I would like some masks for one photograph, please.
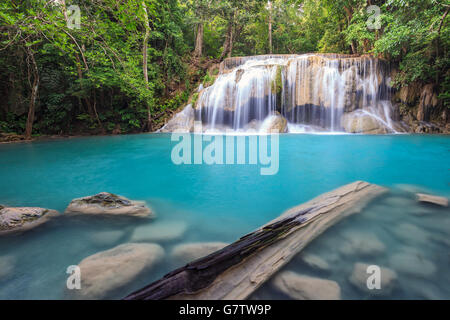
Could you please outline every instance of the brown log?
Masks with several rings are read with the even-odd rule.
[[[342,187],[318,197],[302,205],[292,208],[275,220],[222,249],[203,258],[199,259],[171,272],[159,280],[127,296],[125,300],[180,299],[245,299],[284,265],[311,241],[329,227],[348,215],[358,212],[373,198],[385,192],[385,188],[359,181]]]

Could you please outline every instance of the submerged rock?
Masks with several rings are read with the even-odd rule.
[[[52,217],[58,216],[59,214],[57,211],[44,208],[34,207],[0,207],[0,235],[1,235],[13,232],[18,232],[28,230],[36,227],[48,221]]]
[[[284,271],[275,276],[275,277],[272,281],[272,285],[277,289],[292,298],[298,300],[341,300],[341,291],[337,282],[313,277],[299,275],[291,271]]]
[[[160,222],[143,225],[136,228],[135,229],[131,237],[131,241],[136,242],[148,242],[171,241],[176,240],[182,237],[185,232],[187,228],[186,222],[178,221],[171,222]]]
[[[301,256],[301,261],[305,264],[314,269],[322,271],[327,271],[331,270],[329,265],[325,260],[318,256],[313,254],[305,254]]]
[[[437,196],[426,194],[421,193],[417,193],[416,195],[417,197],[417,201],[427,203],[429,203],[445,207],[448,207],[448,199],[444,197]]]
[[[419,228],[414,225],[407,223],[403,223],[394,229],[394,234],[405,242],[408,243],[425,243],[428,241],[429,237],[428,233]]]
[[[11,275],[14,269],[16,260],[13,256],[0,256],[0,281],[4,279],[5,279]]]
[[[342,236],[344,236],[345,241],[338,250],[345,254],[349,255],[353,254],[364,255],[373,255],[380,254],[385,251],[385,246],[375,235],[370,233],[354,232],[348,232]]]
[[[72,290],[69,292],[74,294],[76,298],[89,299],[100,299],[106,297],[114,291],[126,285],[135,279],[141,274],[150,269],[164,258],[164,249],[160,246],[156,244],[142,244],[130,243],[123,244],[111,249],[97,253],[82,260],[78,265],[81,271],[81,290]]]
[[[263,122],[260,128],[260,132],[265,133],[271,133],[274,131],[277,133],[283,133],[287,131],[287,122],[286,118],[285,118],[279,114],[275,114],[267,117]]]
[[[119,230],[115,230],[117,231],[105,231],[97,232],[93,233],[90,237],[91,241],[96,245],[102,246],[106,245],[110,245],[115,243],[119,241],[119,240],[124,234],[124,232]]]
[[[394,289],[396,285],[397,279],[397,274],[392,269],[380,267],[380,289],[369,289],[367,285],[367,280],[372,274],[366,273],[369,266],[368,264],[360,263],[356,263],[354,266],[353,271],[349,279],[352,284],[362,291],[368,293],[372,295],[389,295]]]
[[[401,253],[393,255],[389,261],[391,267],[395,269],[398,272],[403,273],[421,278],[426,278],[434,274],[436,270],[436,266],[431,262],[424,258],[422,254],[414,249],[407,249]]]
[[[172,257],[180,261],[189,262],[201,258],[221,249],[228,245],[227,243],[217,242],[209,242],[205,243],[190,243],[177,245],[172,252]]]
[[[125,215],[143,217],[151,216],[152,212],[145,204],[143,201],[133,201],[121,196],[106,192],[102,192],[97,195],[89,196],[72,200],[68,207],[66,208],[65,213],[70,214],[88,214],[111,215]]]

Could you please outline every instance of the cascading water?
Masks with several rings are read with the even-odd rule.
[[[262,130],[266,131],[274,128],[282,132],[339,132],[362,133],[388,133],[397,132],[398,127],[392,119],[392,108],[390,97],[389,79],[384,64],[375,58],[364,56],[306,54],[304,55],[269,55],[226,59],[221,65],[219,74],[213,85],[200,89],[194,109],[189,109],[189,115],[195,114],[195,119],[202,122],[204,131],[223,131],[227,129],[237,131]],[[182,124],[177,125],[175,116],[162,131],[171,131]]]

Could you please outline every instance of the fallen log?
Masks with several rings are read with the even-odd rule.
[[[357,181],[320,196],[304,204],[295,207],[285,212],[281,216],[226,247],[207,256],[199,259],[171,272],[153,283],[125,297],[126,300],[181,299],[246,299],[278,270],[289,261],[310,242],[328,228],[345,217],[358,212],[372,199],[385,192],[385,188],[365,182]]]

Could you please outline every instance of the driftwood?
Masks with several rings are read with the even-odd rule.
[[[360,211],[370,200],[386,191],[384,188],[364,182],[358,181],[322,195],[302,205],[292,208],[273,221],[224,248],[205,257],[192,262],[166,275],[161,279],[129,295],[125,299],[129,300],[142,299],[245,299],[284,265],[311,241],[329,227],[343,218]]]

